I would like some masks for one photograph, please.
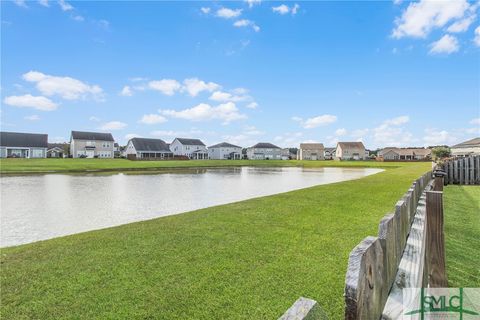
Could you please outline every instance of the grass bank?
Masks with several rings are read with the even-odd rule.
[[[366,236],[376,234],[379,221],[384,214],[392,210],[397,200],[407,191],[413,180],[430,169],[430,163],[389,163],[393,168],[375,175],[356,180],[326,185],[204,209],[192,212],[44,241],[1,250],[1,314],[4,319],[113,318],[146,319],[276,319],[300,296],[316,299],[332,319],[340,319],[343,315],[343,288],[348,255],[354,246]]]
[[[323,167],[377,167],[388,168],[407,165],[409,164],[399,163],[367,161],[350,161],[346,162],[332,161],[299,161],[293,160],[289,161],[273,160],[212,160],[178,161],[132,161],[124,159],[0,159],[0,173],[5,174],[18,174],[37,173],[60,172],[110,171],[147,170],[157,170],[177,168],[202,167],[237,166],[300,166]]]
[[[480,186],[462,186],[450,185],[444,188],[444,206],[446,249],[446,258],[448,282],[450,287],[480,287]]]

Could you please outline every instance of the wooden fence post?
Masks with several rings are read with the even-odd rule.
[[[431,287],[447,287],[448,285],[445,264],[444,218],[443,213],[443,192],[435,191],[427,191],[426,194],[427,237],[426,256],[426,263],[428,271],[428,282]]]

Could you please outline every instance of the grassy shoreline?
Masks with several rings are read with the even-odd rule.
[[[407,191],[413,180],[430,169],[430,163],[383,163],[391,169],[361,179],[325,185],[203,209],[191,212],[8,248],[0,249],[2,299],[1,314],[6,318],[24,319],[29,318],[67,318],[73,315],[79,319],[102,318],[221,319],[255,319],[278,318],[300,295],[316,299],[332,320],[343,316],[343,288],[348,255],[354,246],[366,236],[376,234],[378,223],[384,214],[392,210],[397,200]],[[362,166],[362,163],[336,162],[343,166]],[[310,166],[332,166],[325,162],[311,162]],[[377,162],[365,162],[366,166],[379,167]],[[266,161],[270,166],[274,161]]]
[[[288,166],[323,167],[352,167],[393,168],[408,165],[407,163],[365,161],[306,161],[290,160],[286,161],[278,160],[218,160],[172,161],[131,161],[124,159],[0,159],[0,174],[4,175],[15,174],[69,173],[88,172],[107,172],[130,171],[158,171],[166,169],[191,168],[205,168],[243,166],[269,166],[273,167]]]

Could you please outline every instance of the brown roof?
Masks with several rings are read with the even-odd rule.
[[[338,142],[337,146],[341,146],[343,148],[361,148],[365,149],[365,148],[362,142]]]
[[[316,149],[321,148],[319,149],[324,149],[324,145],[321,143],[301,143],[300,146],[301,149]]]
[[[404,148],[388,147],[381,150],[379,153],[383,155],[391,151],[395,152],[399,155],[405,155],[403,156],[410,155],[414,155],[412,154],[425,156],[431,154],[431,150],[430,149],[422,148]]]
[[[458,144],[451,147],[452,148],[460,148],[469,147],[480,146],[480,137],[478,137],[473,139],[472,139]]]

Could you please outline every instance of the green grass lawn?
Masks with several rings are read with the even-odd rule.
[[[91,319],[277,319],[300,295],[317,300],[332,320],[343,318],[343,293],[345,274],[349,253],[365,236],[376,235],[379,221],[408,189],[413,181],[431,168],[430,163],[384,163],[392,168],[361,179],[321,186],[204,209],[192,212],[44,241],[1,250],[1,319],[53,319],[66,318]],[[374,166],[379,163],[360,163],[345,162],[337,164]],[[59,160],[59,165],[70,160]],[[142,166],[144,162],[131,162]],[[321,166],[325,162],[312,162]]]
[[[290,161],[272,160],[217,160],[173,161],[132,161],[124,159],[0,159],[0,173],[21,173],[70,172],[80,172],[88,170],[97,171],[155,170],[169,168],[202,167],[233,166],[303,166],[328,167],[384,167],[389,168],[405,165],[405,163],[399,163],[367,161],[349,161],[345,162],[335,161],[298,161],[294,160]]]
[[[480,186],[463,186],[449,185],[444,190],[444,209],[446,248],[446,258],[448,282],[450,287],[480,287]]]

